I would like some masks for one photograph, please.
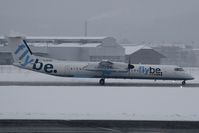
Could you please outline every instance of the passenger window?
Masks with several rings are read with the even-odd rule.
[[[184,71],[184,69],[182,68],[176,68],[173,70],[178,71]]]

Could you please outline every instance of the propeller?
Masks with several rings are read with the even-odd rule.
[[[128,63],[128,70],[130,73],[130,70],[134,68],[134,65],[131,64],[131,59],[129,54],[129,56],[128,60],[129,58]]]

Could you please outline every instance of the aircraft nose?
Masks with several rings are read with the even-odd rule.
[[[187,80],[194,80],[194,77],[192,75],[188,74],[187,76]]]

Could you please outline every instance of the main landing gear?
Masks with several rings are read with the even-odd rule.
[[[105,83],[105,79],[103,78],[99,80],[99,84],[102,85],[106,84]]]
[[[183,80],[182,83],[182,85],[186,85],[186,80]]]

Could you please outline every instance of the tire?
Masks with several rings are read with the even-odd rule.
[[[99,82],[100,85],[104,85],[105,83],[105,79],[100,79]]]
[[[186,81],[184,81],[186,80],[182,81],[182,85],[186,85]]]

